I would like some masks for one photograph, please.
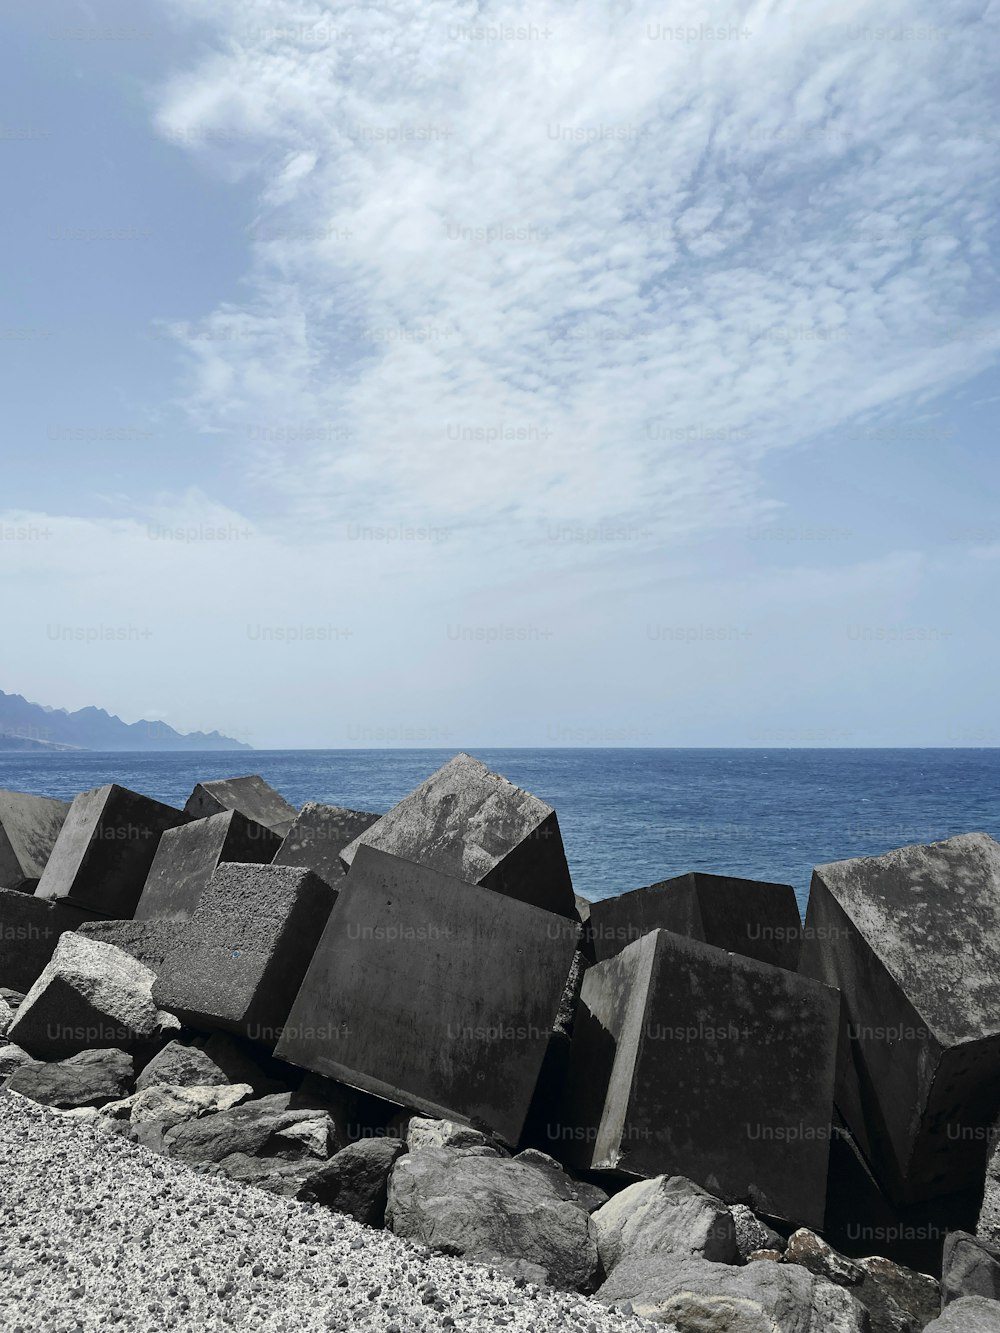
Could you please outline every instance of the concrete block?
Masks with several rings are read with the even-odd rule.
[[[539,799],[517,787],[468,754],[460,753],[438,770],[340,853],[345,867],[350,867],[361,844],[421,864],[467,883],[476,884],[550,912],[577,920],[575,900],[555,811]]]
[[[165,921],[104,920],[84,921],[78,928],[78,933],[89,939],[112,945],[128,954],[158,975],[163,965],[164,959],[180,940],[185,923]]]
[[[228,810],[166,831],[161,838],[134,915],[136,921],[184,921],[190,918],[219,863],[268,864],[282,845],[281,839],[269,829],[234,810]]]
[[[875,1174],[895,1204],[903,1206],[981,1185],[992,1126],[1000,1109],[1000,845],[984,833],[972,833],[931,844],[904,847],[879,857],[850,859],[817,867],[813,874],[800,968],[803,974],[840,987],[844,997],[844,1025],[836,1104]]]
[[[39,881],[35,894],[43,899],[62,900],[108,918],[127,919],[133,915],[163,831],[187,822],[189,817],[177,809],[111,783],[79,794],[74,800]]]
[[[308,802],[302,809],[274,857],[273,864],[299,866],[312,870],[329,884],[338,887],[346,872],[339,853],[381,818],[379,814]]]
[[[692,872],[591,904],[590,927],[598,962],[611,957],[653,929],[665,929],[774,966],[797,969],[802,928],[794,891],[791,885],[758,881],[698,872]]]
[[[236,864],[220,864],[177,944],[164,961],[154,991],[156,1002],[194,1028],[221,1029],[271,1048],[277,1040],[335,900],[335,892],[314,874],[300,868]]]
[[[204,818],[230,810],[237,810],[248,819],[264,826],[282,838],[287,834],[297,815],[296,809],[258,774],[198,783],[185,803],[185,810],[192,818]]]
[[[51,958],[61,935],[68,930],[74,930],[92,917],[87,913],[64,902],[50,902],[14,889],[0,888],[0,984],[26,993],[39,977]]]
[[[727,1201],[748,1203],[758,1213],[821,1228],[823,1223],[840,1001],[836,990],[792,973],[665,930],[656,930],[585,973],[574,1031],[561,1132],[563,1156],[579,1169],[615,1171],[633,1177],[682,1174]]]
[[[549,912],[364,845],[360,846],[275,1052],[280,1058],[432,1116],[474,1124],[513,1145],[519,1139],[574,956],[580,926]]]
[[[0,792],[0,888],[18,889],[33,893],[70,808],[69,803],[28,794],[4,790]]]

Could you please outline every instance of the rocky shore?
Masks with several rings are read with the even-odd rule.
[[[574,894],[555,811],[467,755],[458,755],[385,815],[310,803],[298,811],[257,776],[197,784],[183,811],[113,785],[82,793],[71,803],[0,791],[0,1149],[4,1162],[4,1326],[28,1330],[114,1327],[464,1329],[630,1329],[648,1322],[678,1333],[900,1333],[1000,1330],[1000,1156],[993,1153],[1000,1107],[1000,845],[981,832],[816,868],[804,924],[789,886],[694,872],[592,904]]]

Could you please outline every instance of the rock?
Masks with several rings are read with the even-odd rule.
[[[593,1214],[599,1254],[605,1273],[610,1274],[623,1260],[643,1258],[658,1253],[701,1258],[720,1264],[733,1264],[739,1257],[733,1218],[726,1206],[690,1181],[681,1177],[661,1177],[634,1183],[615,1195]]]
[[[950,1234],[945,1242],[941,1284],[941,1308],[964,1297],[981,1296],[995,1301],[1000,1299],[1000,1251],[966,1232],[957,1231]]]
[[[413,1152],[430,1147],[458,1150],[473,1148],[497,1148],[495,1142],[479,1131],[469,1126],[454,1121],[417,1116],[411,1116],[406,1131],[406,1146]]]
[[[751,1254],[757,1251],[776,1251],[780,1257],[786,1246],[786,1241],[782,1236],[764,1223],[746,1205],[732,1204],[729,1209],[734,1223],[737,1247],[742,1258],[748,1259]]]
[[[940,1291],[938,1282],[928,1275],[911,1270],[880,1256],[858,1259],[857,1264],[864,1274],[864,1282],[853,1291],[870,1312],[873,1333],[919,1333],[940,1309]]]
[[[14,1018],[15,1012],[8,1003],[4,999],[0,998],[0,1039],[5,1037]]]
[[[519,1141],[575,950],[579,926],[527,904],[362,845],[345,880],[274,1053],[282,1059],[432,1116],[471,1122],[512,1145]]]
[[[385,1222],[396,1235],[440,1251],[470,1259],[528,1259],[544,1268],[552,1285],[582,1291],[592,1290],[598,1279],[599,1264],[594,1227],[586,1211],[561,1197],[538,1168],[502,1158],[458,1154],[447,1149],[429,1148],[398,1158],[390,1179]]]
[[[277,865],[293,865],[311,870],[333,887],[338,887],[346,872],[339,853],[381,818],[379,814],[314,803],[304,805],[275,855],[273,863]]]
[[[0,887],[30,893],[34,892],[70,808],[70,803],[3,789],[0,793]]]
[[[149,1087],[122,1100],[108,1104],[101,1111],[101,1117],[118,1122],[127,1122],[129,1135],[149,1151],[166,1154],[165,1135],[182,1123],[239,1105],[253,1094],[249,1084],[196,1087]]]
[[[345,868],[350,868],[361,845],[422,865],[465,883],[480,885],[523,902],[577,921],[575,900],[555,810],[494,772],[471,756],[462,752],[449,761],[346,847],[340,853]]]
[[[1000,1303],[980,1296],[973,1296],[958,1300],[947,1307],[938,1318],[926,1326],[925,1333],[1000,1333]]]
[[[111,783],[78,795],[74,800],[40,878],[35,894],[42,899],[64,900],[87,911],[115,919],[132,918],[163,831],[189,821],[189,817],[177,809]]]
[[[7,988],[16,986],[22,995],[35,983],[54,953],[58,941],[64,932],[76,929],[89,915],[77,908],[60,903],[48,902],[28,893],[0,888],[0,977]]]
[[[981,1185],[988,1136],[1000,1106],[1000,846],[985,833],[971,833],[929,845],[904,847],[880,857],[851,859],[817,867],[813,874],[800,972],[844,989],[844,1030],[836,1102],[860,1149],[894,1203],[903,1206]]]
[[[608,1202],[608,1193],[598,1185],[575,1178],[555,1159],[536,1149],[526,1149],[515,1156],[514,1160],[524,1165],[528,1165],[543,1172],[560,1197],[577,1204],[591,1214]]]
[[[112,1046],[129,1052],[146,1050],[164,1032],[177,1027],[176,1021],[156,1008],[151,995],[154,973],[129,955],[112,946],[69,931],[61,937],[51,959],[17,1011],[8,1034],[10,1039],[37,1056],[58,1059],[82,1050]]]
[[[284,839],[297,816],[297,810],[258,774],[198,783],[186,802],[185,811],[191,818],[204,819],[229,810],[237,811],[246,818],[263,826]]]
[[[102,920],[81,923],[77,932],[87,938],[110,944],[124,951],[158,975],[169,952],[176,947],[183,929],[182,925],[167,921]]]
[[[575,1025],[561,1126],[561,1156],[578,1170],[613,1170],[647,1178],[672,1173],[682,1164],[686,1176],[726,1201],[743,1202],[772,1217],[822,1227],[824,1216],[840,1002],[837,991],[798,975],[665,930],[656,930],[585,973]]]
[[[845,1287],[857,1286],[864,1281],[864,1273],[857,1265],[835,1251],[820,1237],[808,1229],[802,1228],[792,1234],[787,1243],[784,1255],[785,1262],[797,1264],[820,1276]]]
[[[63,1061],[26,1063],[9,1075],[3,1089],[17,1092],[41,1104],[59,1108],[100,1107],[123,1096],[132,1085],[134,1070],[131,1056],[120,1050],[103,1048],[83,1051]]]
[[[988,1244],[1000,1247],[1000,1133],[995,1125],[988,1138],[988,1155],[985,1174],[984,1191],[974,1232],[978,1238]]]
[[[277,1156],[279,1152],[290,1150],[290,1140],[280,1137],[282,1132],[304,1121],[314,1121],[318,1118],[316,1108],[296,1106],[294,1093],[277,1094],[247,1102],[237,1107],[183,1122],[164,1133],[164,1146],[168,1154],[190,1163],[220,1161],[234,1153]],[[327,1152],[337,1147],[333,1121],[328,1121]],[[299,1157],[311,1157],[314,1162],[319,1159],[304,1146]]]
[[[135,912],[136,922],[182,922],[190,920],[219,863],[268,864],[282,845],[281,839],[269,829],[235,810],[228,810],[166,831],[162,836]]]
[[[289,1199],[296,1198],[303,1186],[315,1173],[315,1161],[304,1159],[291,1161],[273,1157],[256,1157],[241,1153],[234,1153],[206,1169],[209,1174],[217,1174]]]
[[[755,1262],[762,1261],[780,1263],[783,1259],[783,1252],[777,1249],[767,1248],[764,1248],[752,1251],[746,1256],[746,1262]]]
[[[174,949],[166,957],[154,989],[157,1002],[194,1028],[218,1028],[272,1048],[279,1036],[336,897],[334,891],[311,872],[291,867],[234,864],[220,864]]]
[[[27,1064],[38,1063],[28,1053],[14,1043],[8,1043],[0,1046],[0,1079],[5,1078],[16,1070]]]
[[[16,1010],[25,997],[25,993],[4,986],[0,986],[0,996],[7,1004],[11,1010]]]
[[[596,902],[590,908],[590,929],[598,962],[605,960],[654,929],[665,929],[768,964],[793,970],[797,967],[801,938],[801,925],[794,889],[790,885],[756,881],[695,871]]]
[[[175,1040],[168,1043],[146,1066],[136,1080],[136,1089],[140,1092],[148,1088],[159,1086],[222,1086],[232,1081],[220,1066],[201,1048]]]
[[[384,1225],[389,1177],[395,1162],[406,1149],[399,1140],[387,1138],[366,1138],[342,1148],[332,1156],[327,1164],[310,1174],[294,1197],[303,1201],[316,1203],[353,1217],[358,1221],[373,1227]]]
[[[201,1047],[205,1055],[224,1073],[231,1083],[249,1083],[253,1087],[256,1096],[263,1096],[287,1091],[287,1082],[266,1072],[261,1063],[267,1057],[247,1043],[221,1032],[211,1034]],[[275,1062],[269,1061],[269,1068],[273,1068]],[[320,1100],[313,1099],[318,1106]]]
[[[871,1333],[868,1313],[848,1290],[815,1276],[799,1266],[759,1261],[743,1267],[723,1266],[700,1259],[659,1253],[619,1263],[597,1294],[597,1299],[610,1306],[628,1300],[635,1315],[693,1333],[864,1333]]]

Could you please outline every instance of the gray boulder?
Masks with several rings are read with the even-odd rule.
[[[552,1286],[583,1291],[593,1290],[600,1272],[595,1229],[586,1210],[561,1197],[543,1172],[533,1166],[498,1157],[463,1154],[439,1148],[428,1148],[402,1156],[394,1166],[389,1185],[385,1224],[398,1236],[444,1252],[473,1260],[528,1260],[543,1267]]]
[[[154,972],[118,948],[68,931],[61,936],[51,958],[17,1010],[8,1033],[9,1039],[37,1056],[58,1059],[85,1050],[108,1047],[129,1051],[147,1049],[165,1032],[178,1030],[176,1019],[158,1009],[151,996]]]
[[[1000,1302],[979,1296],[973,1296],[960,1299],[947,1306],[939,1317],[926,1326],[925,1333],[1000,1333]]]
[[[701,1333],[871,1333],[869,1314],[850,1292],[797,1266],[770,1262],[756,1262],[740,1268],[659,1252],[642,1258],[622,1260],[597,1294],[597,1299],[612,1307],[627,1302],[635,1314],[680,1330]]]
[[[0,998],[0,1037],[6,1037],[15,1014],[15,1011],[2,996]]]
[[[986,1171],[984,1192],[976,1229],[976,1236],[981,1240],[991,1245],[1000,1246],[1000,1137],[997,1126],[993,1126],[990,1152]]]
[[[101,1111],[102,1118],[128,1122],[131,1137],[153,1151],[163,1151],[163,1135],[183,1122],[237,1106],[253,1095],[250,1086],[244,1084],[219,1086],[158,1086],[148,1087],[125,1098],[105,1105]]]
[[[168,1043],[146,1066],[136,1081],[136,1089],[140,1092],[148,1088],[159,1086],[177,1087],[182,1086],[222,1086],[236,1080],[231,1080],[220,1066],[202,1049],[175,1040]]]
[[[17,1092],[41,1104],[63,1109],[82,1107],[100,1107],[123,1096],[132,1086],[134,1071],[132,1057],[123,1051],[115,1049],[96,1049],[81,1052],[63,1061],[26,1063],[9,1075],[4,1084],[5,1089]]]
[[[0,1046],[0,1079],[5,1078],[16,1070],[27,1064],[37,1063],[30,1054],[12,1042]]]
[[[979,1296],[992,1300],[1000,1300],[1000,1251],[966,1232],[956,1230],[947,1236],[944,1245],[942,1265],[941,1296],[942,1309],[951,1303],[964,1297]]]
[[[9,1006],[12,1010],[16,1010],[25,997],[25,992],[20,991],[6,986],[0,986],[0,996]]]
[[[807,1228],[800,1228],[789,1237],[784,1255],[785,1262],[800,1265],[817,1275],[844,1287],[859,1286],[864,1280],[864,1273],[856,1263],[835,1251],[827,1242]]]
[[[529,1165],[543,1173],[562,1198],[575,1203],[591,1214],[608,1202],[609,1194],[598,1185],[575,1178],[554,1158],[536,1149],[526,1149],[515,1156],[514,1160],[525,1165]]]
[[[659,1253],[682,1257],[697,1257],[720,1264],[734,1264],[739,1258],[733,1217],[724,1204],[684,1177],[659,1176],[632,1184],[614,1196],[593,1214],[599,1252],[604,1271],[610,1275],[624,1259],[638,1260]]]
[[[874,1256],[854,1261],[864,1274],[864,1282],[853,1290],[856,1296],[869,1310],[872,1322],[872,1333],[920,1333],[940,1308],[940,1286],[933,1277],[907,1268],[881,1256]]]
[[[272,1095],[192,1120],[187,1120],[164,1132],[164,1149],[168,1154],[188,1163],[219,1162],[236,1152],[249,1156],[272,1156],[292,1160],[305,1157],[324,1160],[339,1146],[333,1121],[326,1113],[315,1108],[296,1106],[294,1093]],[[321,1123],[325,1133],[323,1142],[318,1145],[319,1153],[287,1133],[294,1125]]]
[[[233,1153],[220,1162],[206,1167],[206,1174],[216,1174],[291,1200],[299,1196],[299,1192],[315,1171],[316,1161],[305,1159],[291,1161],[273,1157],[257,1157],[242,1153]]]
[[[389,1178],[395,1162],[405,1150],[403,1143],[396,1139],[385,1137],[364,1138],[342,1149],[333,1155],[325,1166],[313,1171],[304,1182],[295,1197],[303,1201],[318,1203],[373,1227],[384,1226]]]
[[[734,1221],[737,1247],[741,1258],[747,1260],[752,1253],[762,1250],[773,1250],[783,1254],[786,1244],[784,1238],[758,1218],[748,1206],[741,1204],[730,1204],[729,1209]]]
[[[427,1148],[436,1148],[454,1150],[497,1148],[496,1143],[481,1132],[460,1122],[419,1116],[413,1116],[409,1121],[406,1133],[406,1145],[412,1153]]]

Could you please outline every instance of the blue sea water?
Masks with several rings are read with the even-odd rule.
[[[985,831],[1000,839],[1000,749],[565,749],[477,749],[483,762],[556,807],[576,891],[596,900],[694,869],[791,883],[804,909],[813,865],[856,855],[874,855],[907,843],[931,841],[968,831]],[[311,800],[376,811],[385,811],[453,753],[438,749],[150,753],[7,754],[0,756],[0,786],[69,800],[78,791],[113,781],[168,803],[183,805],[195,782],[258,771],[295,805]]]

